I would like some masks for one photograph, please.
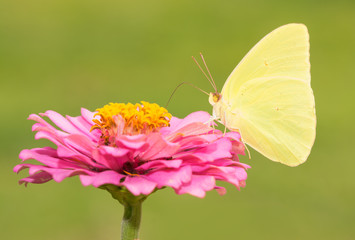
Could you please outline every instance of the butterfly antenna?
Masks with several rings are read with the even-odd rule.
[[[201,52],[200,55],[200,56],[205,66],[205,67],[207,70],[209,74],[211,81],[209,82],[213,82],[210,84],[212,84],[215,90],[215,92],[217,92],[217,88],[214,80],[213,79],[213,78],[210,72],[208,67],[207,66],[206,62]]]
[[[188,82],[183,82],[179,84],[174,90],[170,96],[167,103],[165,108],[167,108],[173,96],[179,87],[185,84],[187,84],[193,87],[206,94],[206,95],[210,95],[207,92],[192,84]]]
[[[213,81],[209,78],[205,72],[201,67],[200,65],[194,57],[192,55],[192,58],[195,62],[199,68],[208,80],[216,92],[217,92],[216,88]]]

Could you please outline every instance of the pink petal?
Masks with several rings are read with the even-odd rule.
[[[41,127],[47,128],[51,130],[56,131],[63,133],[65,132],[59,131],[56,129],[50,124],[44,120],[39,116],[35,114],[31,114],[28,118],[28,120],[33,120],[39,123],[33,125],[32,130],[32,131],[36,131],[35,130],[34,128]]]
[[[91,127],[94,125],[89,123],[81,116],[77,117],[73,117],[67,116],[67,118],[79,131],[80,129],[81,134],[84,135],[94,142],[98,142],[99,138],[101,134],[96,134],[91,131]]]
[[[52,141],[51,139],[54,139],[55,141],[56,145],[57,144],[56,142],[61,142],[61,139],[66,136],[68,135],[68,133],[58,130],[52,126],[48,123],[38,116],[32,113],[28,119],[37,121],[39,123],[35,123],[32,127],[32,131],[38,131],[38,132],[35,137],[35,139],[37,139],[41,138],[40,135],[41,132],[46,133],[46,135],[50,136],[49,140]],[[43,138],[47,138],[46,136]]]
[[[221,194],[221,196],[226,194],[226,189],[224,187],[216,186],[215,189],[220,196]]]
[[[79,177],[81,182],[83,186],[88,186],[92,184],[95,179],[96,173],[91,173],[93,174],[84,175],[80,175]]]
[[[178,129],[173,132],[168,136],[165,138],[171,141],[178,136],[186,137],[190,136],[194,136],[198,135],[205,134],[213,130],[214,129],[201,122],[192,122],[194,123],[190,123]]]
[[[64,144],[70,147],[77,152],[87,156],[91,156],[92,154],[92,152],[95,148],[96,147],[93,142],[83,135],[73,134],[70,135],[64,138]]]
[[[86,173],[90,172],[84,169],[61,169],[51,168],[41,165],[23,164],[22,164],[15,166],[14,171],[18,172],[26,168],[29,168],[29,171],[30,177],[38,173],[39,172],[45,172],[51,175],[51,176],[56,182],[60,182],[64,180],[65,178],[70,177],[77,175],[84,174],[88,174]]]
[[[94,176],[93,179],[92,184],[94,187],[98,187],[102,185],[107,184],[120,185],[120,180],[126,176],[111,170],[109,170],[107,171],[101,172]]]
[[[104,165],[105,166],[110,169],[118,171],[122,170],[123,166],[126,162],[134,160],[130,158],[130,151],[127,149],[121,148],[117,148],[106,146],[101,146],[101,147],[94,150],[93,153],[93,157],[95,160],[97,162]]]
[[[123,185],[134,195],[137,196],[142,194],[144,195],[148,195],[153,192],[157,185],[158,184],[149,180],[148,180],[142,176],[127,176],[122,184]]]
[[[68,133],[75,134],[80,134],[80,131],[72,124],[65,118],[60,114],[56,112],[49,110],[42,114],[40,115],[45,116],[47,117],[57,126],[64,131]]]
[[[58,159],[55,152],[55,149],[51,149],[47,147],[48,148],[37,148],[29,150],[29,149],[22,150],[19,155],[19,158],[23,160],[23,161],[31,159],[33,159],[37,160],[37,161],[47,165],[47,166],[55,168],[62,167],[65,165],[65,161],[61,160],[63,159]]]
[[[232,151],[235,155],[239,154],[241,155],[245,155],[245,146],[242,142],[234,141],[233,140],[232,147]]]
[[[88,122],[89,124],[94,125],[94,122],[92,121],[94,118],[94,116],[96,112],[92,112],[84,108],[81,108],[81,114],[84,120]]]
[[[47,167],[36,165],[38,166],[31,166],[29,170],[30,175],[31,175],[39,171],[44,171],[50,174],[52,177],[54,181],[59,182],[63,181],[66,178],[71,177],[76,175],[85,174],[86,172],[85,170],[79,169],[67,169],[59,169],[45,168]]]
[[[231,142],[227,139],[226,138],[222,138],[200,149],[197,149],[193,151],[181,152],[183,153],[176,154],[176,158],[184,159],[194,157],[198,158],[203,161],[208,162],[215,161],[213,160],[224,158],[228,158],[232,157],[230,150],[232,146]]]
[[[148,144],[146,142],[146,136],[142,134],[138,135],[134,135],[132,136],[126,135],[121,135],[117,140],[116,138],[116,143],[118,147],[124,147],[129,149],[140,150],[146,149],[148,146]]]
[[[239,132],[231,131],[230,132],[226,132],[224,135],[224,137],[228,137],[234,140],[239,141],[240,141],[241,137],[240,133]]]
[[[61,139],[59,139],[57,135],[54,135],[48,132],[42,131],[40,131],[35,134],[35,138],[36,140],[41,139],[46,139],[54,143],[55,145],[60,146],[62,144]]]
[[[45,172],[39,172],[32,175],[22,179],[19,182],[19,184],[23,184],[24,183],[26,187],[28,183],[39,184],[47,182],[51,180],[52,180],[52,176],[49,173]]]
[[[246,172],[243,168],[237,167],[218,167],[210,166],[209,168],[205,167],[202,167],[202,168],[198,170],[196,166],[192,168],[195,174],[196,171],[198,174],[205,175],[214,176],[216,180],[220,180],[228,182],[234,185],[239,189],[240,185],[240,181],[245,181],[247,176]]]
[[[153,133],[148,136],[147,142],[148,142],[150,147],[144,153],[140,155],[140,159],[144,160],[148,160],[164,158],[168,158],[175,154],[179,148],[179,145],[177,144],[172,143],[168,142],[162,138],[162,136],[158,133]]]
[[[174,131],[177,129],[181,128],[191,123],[199,122],[203,123],[207,123],[210,119],[210,117],[211,117],[209,113],[202,111],[197,111],[199,112],[194,112],[190,114],[183,119],[175,118],[177,117],[172,117],[170,124],[171,130]]]
[[[180,146],[180,151],[182,150],[195,148],[198,147],[200,148],[205,146],[210,143],[209,142],[199,136],[191,136],[189,137],[185,137],[178,141],[178,143],[181,147]]]
[[[174,190],[178,194],[183,194],[187,193],[194,196],[201,198],[205,197],[205,192],[214,189],[215,185],[215,181],[214,177],[210,176],[197,175],[193,175],[191,180],[189,183],[183,184],[179,189]]]
[[[190,181],[192,176],[192,172],[190,167],[186,166],[179,169],[171,170],[171,169],[155,171],[148,174],[149,179],[157,183],[157,187],[160,188],[164,186],[169,186],[176,189],[180,187],[183,183],[186,183]]]
[[[136,168],[134,169],[139,170],[144,170],[146,171],[150,169],[154,169],[169,168],[178,168],[181,166],[182,162],[182,160],[152,160],[154,161],[149,161],[143,164]]]
[[[59,145],[57,149],[58,158],[65,159],[68,161],[75,163],[78,166],[80,166],[84,168],[94,168],[98,170],[101,170],[106,168],[105,166],[99,163],[95,162],[92,158],[93,156],[89,157],[78,152],[73,149],[67,147],[62,145]]]

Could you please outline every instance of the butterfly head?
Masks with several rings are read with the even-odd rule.
[[[221,100],[222,96],[220,93],[216,92],[211,92],[209,95],[209,103],[213,106],[218,102]]]

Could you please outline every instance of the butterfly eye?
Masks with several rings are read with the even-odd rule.
[[[213,93],[213,100],[216,104],[221,98],[221,94],[219,93]]]

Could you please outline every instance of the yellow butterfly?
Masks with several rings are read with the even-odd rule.
[[[244,142],[271,160],[291,166],[296,166],[306,161],[309,155],[315,139],[316,127],[315,102],[310,83],[309,38],[306,26],[302,24],[288,24],[278,28],[267,35],[253,47],[232,72],[225,83],[221,92],[209,93],[209,101],[213,107],[213,116],[232,131],[239,131]]]

